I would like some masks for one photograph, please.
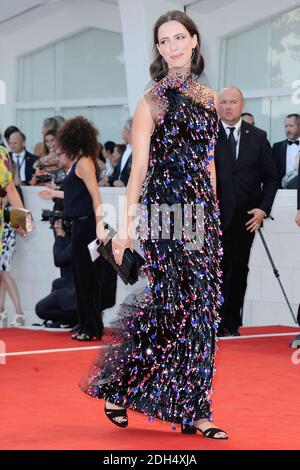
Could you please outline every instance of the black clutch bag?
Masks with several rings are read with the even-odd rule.
[[[145,259],[135,250],[131,251],[128,247],[124,252],[122,263],[120,266],[115,261],[112,249],[112,239],[116,233],[116,231],[106,224],[105,228],[109,230],[109,234],[107,239],[104,244],[99,245],[97,250],[101,257],[110,263],[110,264],[121,278],[126,285],[129,284],[133,285],[138,281],[139,273],[140,268],[145,264]]]

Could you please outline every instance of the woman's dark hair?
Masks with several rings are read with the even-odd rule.
[[[45,138],[46,137],[50,135],[53,136],[57,138],[58,132],[55,130],[50,130],[45,134]]]
[[[45,155],[49,155],[50,152],[49,149],[46,144],[46,137],[51,135],[52,136],[56,138],[57,138],[58,133],[57,130],[49,130],[49,132],[48,130],[44,136],[44,151]]]
[[[153,80],[161,80],[168,72],[168,67],[166,62],[157,49],[158,39],[158,29],[164,24],[170,21],[177,21],[183,25],[188,31],[192,38],[195,34],[197,37],[197,44],[195,48],[192,61],[191,70],[194,74],[199,75],[201,74],[204,68],[204,59],[200,52],[201,44],[200,34],[196,25],[190,17],[184,13],[178,10],[172,10],[174,11],[169,11],[162,15],[157,21],[154,26],[153,35],[153,47],[154,59],[150,66],[150,74]]]
[[[120,154],[121,156],[122,157],[126,149],[126,145],[124,144],[116,144],[115,147]]]
[[[116,143],[112,141],[108,141],[104,143],[104,146],[105,150],[110,152],[111,153],[112,153],[114,149],[116,144],[114,144]]]
[[[104,163],[106,163],[106,161],[103,155],[103,147],[102,143],[98,142],[98,147],[99,145],[98,152],[98,159]]]
[[[20,132],[19,128],[15,126],[10,126],[5,130],[4,135],[4,136],[7,142],[8,142],[9,139],[12,134],[16,132]]]
[[[98,131],[94,125],[89,120],[82,116],[77,116],[66,121],[59,130],[57,138],[62,152],[66,153],[71,160],[75,160],[81,157],[86,156],[91,157],[94,163],[98,177],[98,170],[97,159],[99,155],[99,144],[97,139]]]

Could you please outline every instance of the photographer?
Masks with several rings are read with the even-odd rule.
[[[76,296],[72,272],[71,251],[71,241],[67,226],[65,232],[62,218],[54,221],[55,242],[53,248],[54,262],[56,267],[61,268],[61,277],[53,281],[52,288],[52,292],[47,296],[36,304],[35,310],[38,317],[47,322],[52,322],[54,327],[63,325],[73,327],[77,324],[77,311]]]
[[[90,341],[101,338],[103,334],[102,310],[111,307],[115,304],[116,286],[117,279],[115,271],[108,263],[100,258],[94,264],[91,260],[88,245],[97,237],[100,242],[106,239],[103,220],[101,200],[97,181],[99,172],[97,162],[98,149],[97,130],[87,119],[79,116],[66,122],[61,129],[58,136],[59,146],[57,153],[59,162],[69,161],[72,166],[68,172],[63,184],[64,191],[50,190],[42,191],[38,194],[45,199],[56,197],[64,198],[65,216],[72,220],[72,262],[77,301],[79,322],[79,330],[72,338],[79,341]],[[59,163],[61,168],[63,163]]]
[[[35,174],[32,178],[30,182],[30,186],[37,185],[45,185],[50,182],[54,180],[59,171],[58,169],[56,152],[41,158],[34,164]]]

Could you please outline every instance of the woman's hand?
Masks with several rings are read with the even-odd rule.
[[[57,219],[59,220],[55,220],[53,227],[55,232],[57,236],[65,237],[65,232],[63,228],[62,221],[62,219]]]
[[[125,187],[125,183],[124,185],[123,181],[119,180],[115,180],[117,181],[114,181],[113,186],[116,187]]]
[[[50,188],[47,190],[40,191],[39,190],[38,195],[41,199],[47,200],[50,200],[54,198],[55,198],[55,190]]]
[[[21,226],[17,226],[19,227],[16,227],[16,231],[22,236],[24,237],[28,234],[27,233]]]
[[[103,222],[98,222],[96,228],[96,230],[97,238],[100,243],[105,243],[106,240],[108,236],[108,232],[104,227],[104,226]]]
[[[50,181],[52,182],[49,182],[45,183],[45,187],[46,186],[50,189],[57,190],[55,189],[59,189],[59,187],[55,184],[53,180]]]
[[[112,248],[114,257],[117,264],[121,266],[124,254],[124,251],[128,248],[132,250],[133,250],[134,246],[134,242],[133,239],[129,238],[120,238],[120,234],[118,234],[113,238],[112,243]]]
[[[107,187],[109,186],[108,181],[108,176],[104,176],[103,178],[102,176],[101,182],[100,180],[99,186],[103,187]]]

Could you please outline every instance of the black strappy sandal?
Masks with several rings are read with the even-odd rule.
[[[229,439],[227,435],[225,431],[219,428],[208,428],[204,431],[197,427],[186,424],[185,425],[181,424],[181,430],[182,434],[196,434],[197,432],[198,431],[202,433],[203,437],[210,439],[219,440],[224,440]],[[226,436],[224,437],[214,437],[220,432],[226,434]]]
[[[128,421],[127,410],[125,409],[107,409],[105,406],[104,410],[105,414],[111,422],[115,425],[119,427],[124,428],[128,426]],[[125,421],[119,422],[115,419],[120,417],[125,418],[127,419]]]
[[[183,434],[187,434],[192,435],[197,433],[197,429],[193,426],[191,426],[187,424],[181,424],[181,433]]]

